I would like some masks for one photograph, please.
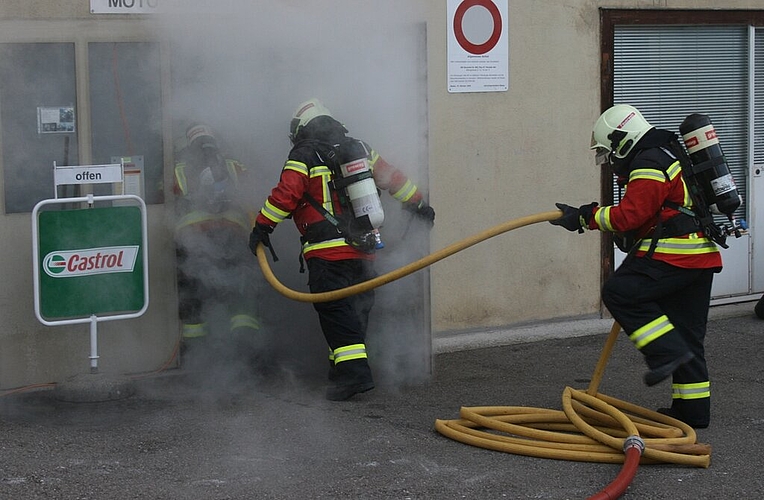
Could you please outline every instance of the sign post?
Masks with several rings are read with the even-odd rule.
[[[97,373],[97,322],[134,318],[142,315],[148,307],[148,262],[146,208],[144,201],[136,195],[89,196],[43,200],[34,207],[32,215],[33,237],[33,261],[35,313],[39,321],[47,326],[89,323],[91,336],[91,373]],[[121,165],[95,165],[79,167],[58,167],[54,165],[56,186],[69,183],[122,182],[122,176],[115,177],[113,168]],[[86,204],[87,208],[69,210],[60,208],[73,203]],[[95,206],[95,202],[119,202],[119,206]]]

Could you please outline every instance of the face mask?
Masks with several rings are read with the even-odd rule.
[[[600,147],[595,149],[595,165],[600,166],[610,163],[610,151],[604,148]]]

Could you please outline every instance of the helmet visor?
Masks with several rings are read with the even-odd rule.
[[[597,147],[595,150],[595,164],[598,166],[606,165],[610,163],[609,159],[610,155],[610,151],[603,147]]]

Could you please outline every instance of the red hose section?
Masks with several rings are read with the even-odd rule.
[[[621,497],[631,483],[636,473],[642,453],[638,447],[631,447],[626,450],[624,464],[618,476],[602,490],[596,494],[586,500],[613,500]]]

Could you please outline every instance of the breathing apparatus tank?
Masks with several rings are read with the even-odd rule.
[[[373,236],[375,247],[379,249],[384,247],[378,230],[384,221],[384,212],[376,185],[373,178],[368,159],[369,152],[363,142],[355,139],[350,139],[340,144],[338,159],[339,167],[339,173],[342,178],[335,181],[335,188],[344,188],[353,210],[354,216],[359,225]]]
[[[741,205],[742,199],[738,192],[720,145],[716,132],[710,119],[707,115],[695,113],[687,116],[679,127],[686,148],[693,166],[691,176],[695,177],[710,212],[719,215],[725,215],[732,221],[733,214]]]

